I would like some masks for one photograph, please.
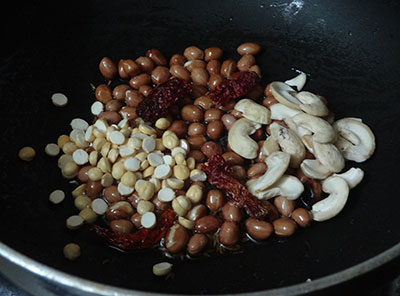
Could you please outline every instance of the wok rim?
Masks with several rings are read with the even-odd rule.
[[[102,295],[106,296],[111,295],[117,296],[130,295],[135,295],[146,296],[150,294],[147,291],[133,290],[100,283],[69,274],[46,265],[28,257],[0,242],[0,256],[21,268],[55,284],[62,285],[65,287],[75,289],[81,292],[91,293],[97,295]],[[313,280],[288,286],[266,290],[233,294],[223,294],[226,295],[251,295],[255,296],[262,295],[272,296],[283,295],[296,295],[318,291],[347,281],[353,279],[381,266],[400,256],[400,242],[395,245],[375,256],[353,266],[332,274]],[[155,292],[151,292],[152,295],[181,295],[179,294],[167,294]]]

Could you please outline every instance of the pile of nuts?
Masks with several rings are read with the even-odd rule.
[[[159,214],[171,207],[178,217],[161,242],[161,248],[170,254],[186,254],[191,256],[223,249],[234,249],[248,239],[263,240],[275,234],[284,238],[292,235],[298,226],[305,227],[313,220],[321,221],[332,218],[342,209],[347,199],[348,191],[362,180],[363,171],[354,168],[344,174],[338,174],[344,167],[344,159],[363,161],[372,155],[375,145],[372,131],[358,119],[348,118],[334,122],[324,98],[302,90],[307,76],[303,73],[287,82],[273,82],[264,87],[258,85],[243,98],[237,98],[218,108],[207,94],[227,79],[236,79],[241,71],[252,71],[261,77],[261,70],[256,64],[255,56],[262,48],[256,43],[245,43],[236,48],[241,57],[237,62],[231,59],[222,60],[223,50],[217,47],[211,47],[204,50],[191,46],[167,60],[159,50],[151,49],[136,59],[122,59],[116,64],[106,56],[100,61],[99,70],[107,81],[93,88],[96,100],[90,109],[95,118],[92,125],[81,119],[71,120],[71,134],[59,136],[57,144],[64,154],[57,160],[63,176],[68,179],[76,179],[81,183],[72,193],[79,214],[68,217],[66,224],[69,229],[76,229],[85,224],[92,224],[102,216],[113,232],[122,235],[134,233],[139,229],[156,227]],[[220,154],[232,168],[234,177],[247,187],[250,192],[259,199],[270,199],[277,212],[276,218],[257,219],[248,216],[219,189],[209,184],[201,166],[214,154]],[[173,78],[189,81],[193,90],[191,95],[178,102],[165,117],[160,118],[152,125],[136,115],[136,110],[154,88]],[[171,269],[167,263],[162,269]],[[331,194],[324,198],[323,192]]]

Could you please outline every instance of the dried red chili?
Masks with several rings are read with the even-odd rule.
[[[234,80],[226,80],[219,84],[214,91],[208,92],[207,94],[216,105],[220,106],[224,105],[231,100],[244,95],[248,93],[257,83],[259,79],[258,75],[254,72],[242,71],[238,78]]]
[[[239,208],[243,208],[250,217],[261,218],[271,214],[275,216],[275,212],[272,205],[266,201],[260,201],[249,192],[246,187],[237,180],[232,177],[232,168],[228,165],[220,154],[215,154],[208,159],[208,165],[202,163],[202,170],[206,173],[209,182],[225,192],[227,198],[234,202]]]
[[[164,237],[166,233],[172,225],[175,219],[176,215],[172,209],[166,209],[157,220],[156,228],[149,229],[143,228],[136,232],[131,234],[119,234],[112,231],[108,229],[95,225],[91,226],[91,230],[100,237],[106,240],[110,244],[117,247],[127,251],[132,250],[142,249],[149,248],[159,243],[160,240]]]
[[[139,104],[136,110],[137,115],[141,117],[145,121],[153,123],[159,118],[164,117],[168,114],[169,108],[175,104],[178,101],[189,95],[191,93],[192,89],[188,82],[177,78],[175,78],[161,84],[154,88],[148,96],[141,102]]]

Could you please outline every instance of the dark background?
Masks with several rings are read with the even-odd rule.
[[[400,6],[397,1],[299,1],[112,1],[59,2],[50,4],[45,2],[15,6],[4,11],[0,68],[0,142],[1,146],[0,197],[0,237],[2,242],[39,261],[69,273],[105,283],[139,290],[176,293],[226,293],[255,291],[284,286],[322,277],[363,262],[400,242],[399,200],[397,190],[398,179],[399,115],[399,28],[398,13]],[[71,118],[80,117],[90,121],[90,106],[94,99],[90,85],[104,82],[98,71],[98,62],[105,55],[117,62],[121,58],[137,58],[151,48],[159,48],[168,57],[190,45],[201,47],[218,46],[224,49],[226,57],[237,59],[236,46],[247,41],[259,42],[265,50],[256,58],[262,69],[264,81],[285,80],[296,75],[296,68],[311,75],[305,89],[325,96],[337,118],[349,116],[362,118],[375,132],[377,143],[376,153],[368,162],[358,165],[366,172],[364,180],[358,187],[352,190],[346,207],[338,217],[323,223],[318,223],[288,239],[274,238],[263,244],[246,244],[243,253],[190,261],[170,260],[175,266],[175,279],[167,281],[154,277],[151,272],[152,265],[166,258],[154,250],[126,255],[107,247],[88,233],[87,229],[71,232],[65,228],[65,219],[76,212],[70,194],[62,204],[55,206],[48,202],[48,194],[55,189],[70,190],[74,187],[61,177],[56,161],[43,153],[44,146],[50,142],[56,142],[58,135],[69,132]],[[82,257],[76,262],[67,262],[62,255],[62,247],[69,242],[77,242],[82,248]],[[34,146],[38,154],[33,163],[24,163],[16,157],[18,149],[26,145]],[[50,97],[55,91],[64,93],[70,98],[67,108],[57,108],[51,104]]]

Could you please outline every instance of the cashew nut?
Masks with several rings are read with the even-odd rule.
[[[302,194],[304,190],[304,186],[299,179],[291,175],[283,175],[278,181],[268,188],[262,191],[258,192],[254,191],[254,185],[257,181],[257,179],[249,180],[247,183],[249,190],[253,195],[259,199],[269,199],[280,195],[285,197],[290,200],[294,200],[298,198]]]
[[[228,142],[232,150],[241,156],[247,159],[253,159],[257,157],[258,153],[258,145],[253,139],[248,136],[252,134],[258,129],[261,125],[250,120],[245,118],[241,118],[235,122],[229,130],[228,135]]]
[[[317,159],[304,159],[300,166],[300,167],[302,171],[306,176],[310,178],[322,180],[327,178],[331,173],[328,169],[321,164]]]
[[[301,102],[300,107],[300,109],[307,113],[311,115],[318,116],[326,116],[329,114],[329,110],[326,105],[320,98],[320,97],[310,92],[304,91],[298,93],[294,96]]]
[[[291,130],[277,123],[273,123],[270,125],[271,135],[278,142],[280,147],[281,147],[282,151],[288,153],[290,156],[290,162],[289,166],[297,169],[305,157],[306,152],[303,144],[300,138]]]
[[[345,159],[352,160],[358,162],[362,162],[368,159],[374,152],[376,144],[375,143],[375,137],[372,131],[366,124],[362,123],[361,119],[351,118],[344,118],[337,121],[333,124],[334,129],[336,130],[339,136],[335,144],[339,149],[342,153]]]
[[[247,185],[249,192],[254,196],[261,200],[267,200],[280,195],[280,188],[278,187],[269,188],[263,191],[259,192],[256,192],[253,190],[254,184],[258,181],[254,179],[247,181],[246,185]]]
[[[288,175],[284,175],[272,186],[277,186],[280,190],[280,195],[284,196],[288,199],[290,200],[294,200],[298,198],[303,192],[304,190],[304,186],[298,178],[294,176]]]
[[[333,124],[335,120],[335,112],[334,114],[331,110],[328,114],[328,115],[322,117],[322,119],[326,120],[328,123]]]
[[[295,97],[296,91],[286,83],[276,81],[270,83],[270,89],[272,94],[276,100],[290,108],[296,109],[300,110],[300,101]]]
[[[305,73],[300,71],[300,74],[293,78],[289,80],[286,80],[285,83],[286,84],[292,87],[296,87],[298,91],[302,91],[301,90],[304,86],[306,82],[307,78],[306,74]]]
[[[331,176],[322,182],[322,190],[325,192],[330,194],[328,197],[314,204],[312,207],[311,213],[314,221],[324,221],[332,218],[338,214],[342,210],[346,203],[348,198],[349,191],[349,187],[344,179],[335,176]]]
[[[339,172],[343,169],[345,165],[345,161],[342,155],[338,149],[334,144],[328,143],[326,144],[320,143],[314,140],[313,143],[313,147],[314,155],[325,168],[331,172],[335,173]]]
[[[268,156],[272,154],[274,152],[280,151],[280,148],[278,142],[271,136],[269,137],[267,137],[263,144],[262,148],[262,152],[266,155]]]
[[[312,135],[306,134],[304,134],[301,138],[302,142],[307,149],[310,153],[314,154],[312,143],[313,139],[312,141]],[[300,129],[299,127],[298,132]]]
[[[298,114],[303,113],[303,112],[297,109],[294,109],[283,104],[279,103],[275,104],[270,107],[271,113],[271,119],[274,120],[286,120],[287,118],[291,118]]]
[[[254,101],[249,99],[243,99],[239,101],[238,101],[234,107],[234,109],[242,113],[243,117],[244,117],[255,122],[262,124],[269,124],[271,120],[270,116],[270,112],[265,106],[258,104]]]
[[[320,116],[326,116],[329,114],[329,110],[320,97],[310,92],[303,91],[298,93],[291,87],[287,83],[277,82],[278,81],[270,83],[270,88],[271,92],[275,99],[286,106],[294,109],[301,110],[311,115]],[[293,82],[289,80],[290,84]],[[299,79],[301,81],[301,75]]]
[[[271,119],[276,120],[284,120],[285,122],[291,130],[296,132],[305,147],[312,153],[313,153],[312,147],[312,143],[311,139],[312,131],[296,124],[292,118],[299,114],[304,114],[302,111],[288,107],[285,105],[279,103],[273,105],[270,107],[271,111]]]
[[[364,173],[362,169],[352,167],[354,168],[352,168],[345,172],[340,174],[333,174],[333,176],[335,176],[340,177],[344,179],[348,185],[350,189],[352,189],[358,185],[362,180],[364,176]]]
[[[328,143],[333,142],[336,138],[336,133],[332,126],[326,121],[318,117],[305,113],[301,113],[296,115],[292,118],[295,124],[312,132],[314,140],[320,143]]]
[[[301,137],[300,133],[299,132],[299,127],[294,123],[292,118],[298,114],[304,113],[302,111],[295,109],[289,107],[283,104],[278,103],[276,104],[275,104],[270,107],[271,113],[271,119],[274,120],[284,120],[290,129],[294,131]],[[308,133],[311,134],[311,132]]]
[[[259,192],[266,189],[276,182],[284,173],[287,169],[289,165],[290,160],[290,156],[288,153],[279,151],[273,153],[267,157],[265,161],[268,168],[264,175],[256,179],[258,181],[254,183],[249,183],[252,185],[251,192]]]

